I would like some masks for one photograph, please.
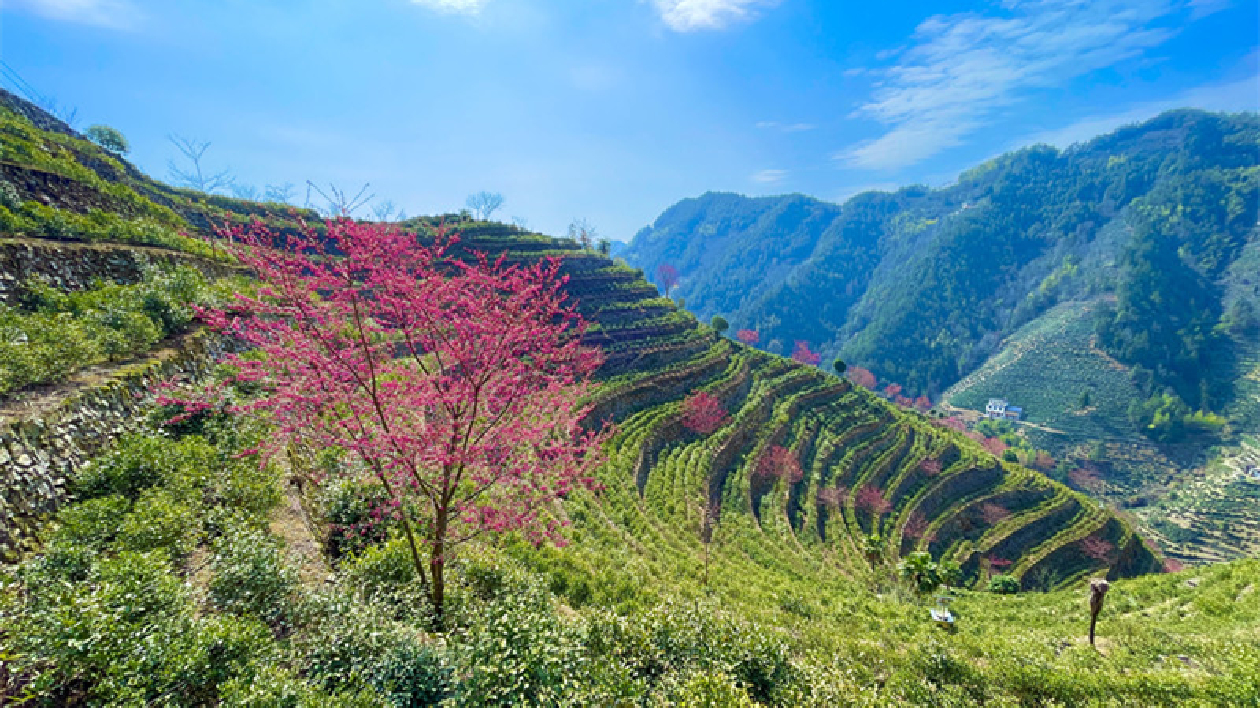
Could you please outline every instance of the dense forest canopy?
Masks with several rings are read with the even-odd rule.
[[[985,361],[1011,333],[1060,302],[1101,298],[1108,303],[1097,319],[1100,346],[1132,370],[1153,408],[1132,412],[1148,425],[1164,401],[1187,411],[1220,411],[1231,392],[1216,375],[1226,336],[1256,326],[1254,297],[1234,298],[1226,308],[1227,278],[1246,244],[1256,240],[1260,120],[1255,114],[1217,114],[1181,109],[1064,150],[1041,144],[1001,156],[962,173],[956,183],[938,190],[914,185],[895,192],[866,192],[837,206],[799,195],[752,199],[714,192],[678,203],[636,236],[625,257],[651,274],[661,262],[676,265],[681,277],[676,292],[702,319],[721,314],[736,328],[757,330],[766,350],[787,354],[796,340],[808,341],[829,361],[836,357],[874,372],[880,382],[898,382],[908,394],[935,396]]]

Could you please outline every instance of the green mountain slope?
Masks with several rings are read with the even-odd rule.
[[[1127,362],[1151,370],[1153,388],[1173,387],[1190,407],[1220,409],[1230,389],[1202,371],[1211,368],[1214,345],[1210,331],[1221,319],[1222,305],[1218,280],[1256,236],[1258,118],[1252,114],[1217,115],[1183,109],[1061,152],[1041,145],[999,157],[963,174],[954,186],[936,190],[910,186],[895,193],[862,193],[831,212],[817,204],[814,214],[836,214],[831,222],[785,232],[757,219],[773,205],[799,205],[803,196],[751,199],[713,194],[682,202],[637,235],[625,257],[651,275],[663,261],[675,265],[682,276],[677,292],[703,320],[720,313],[735,327],[757,329],[771,351],[803,338],[827,355],[837,354],[916,394],[939,394],[994,353],[999,341],[1058,302],[1116,292],[1121,299],[1103,344]],[[1144,304],[1174,291],[1181,297],[1170,306],[1143,310]],[[1167,333],[1159,338],[1140,337],[1142,329]],[[812,243],[800,240],[818,230]]]
[[[545,255],[563,255],[568,291],[594,325],[585,336],[607,354],[592,424],[611,419],[621,425],[605,475],[609,493],[599,514],[587,519],[618,544],[669,544],[681,549],[697,547],[696,509],[717,504],[725,528],[744,528],[759,557],[773,567],[781,561],[816,567],[853,565],[856,549],[868,535],[878,534],[888,559],[920,548],[958,559],[970,583],[982,581],[990,555],[1013,562],[1012,573],[1028,587],[1048,587],[1090,571],[1126,576],[1158,569],[1158,561],[1127,524],[1046,478],[995,460],[974,443],[915,414],[905,414],[844,381],[805,366],[724,340],[663,298],[634,271],[567,240],[556,240],[501,224],[461,224],[462,246],[525,261]],[[76,217],[104,211],[90,201],[65,197],[94,190],[119,194],[142,206],[164,198],[177,207],[166,218],[195,232],[198,221],[218,217],[223,207],[241,207],[234,220],[259,213],[279,228],[292,228],[292,217],[266,205],[190,197],[150,180],[110,157],[104,163],[112,181],[76,165],[98,148],[62,134],[40,130],[11,110],[4,116],[26,140],[54,145],[64,189],[42,195],[26,193],[15,209],[69,224],[58,237],[103,239],[111,235],[77,230]],[[731,421],[710,436],[695,436],[680,426],[680,406],[685,397],[703,389],[721,398]],[[753,473],[764,452],[773,444],[789,448],[807,474],[787,489]],[[1115,548],[1111,556],[1082,559],[1079,553],[1061,552],[1090,536]],[[810,222],[813,207],[803,199],[796,207],[766,212],[761,220]],[[20,181],[46,167],[15,160],[7,168]],[[979,508],[1000,502],[1011,518],[982,520]],[[862,506],[861,491],[878,496],[879,504]],[[31,204],[56,203],[42,211]],[[49,235],[7,231],[3,235]]]
[[[722,314],[734,329],[755,329],[765,350],[787,354],[802,339],[829,361],[835,356],[873,371],[881,385],[899,383],[910,397],[925,394],[962,408],[980,411],[989,397],[1005,398],[1025,409],[1024,435],[1070,468],[1090,466],[1105,479],[1092,491],[1113,504],[1139,508],[1164,498],[1173,482],[1202,469],[1260,423],[1260,395],[1255,376],[1260,347],[1260,117],[1180,110],[1061,151],[1043,145],[1004,155],[962,174],[956,184],[936,191],[921,187],[861,194],[843,204],[803,258],[797,244],[771,277],[758,280],[772,254],[740,257],[750,243],[777,243],[783,235],[746,226],[728,235],[723,224],[740,221],[741,209],[765,211],[775,198],[742,201],[733,195],[705,195],[667,211],[631,244],[626,258],[652,275],[657,264],[670,261],[682,275],[676,292],[701,319]],[[1216,503],[1201,507],[1192,528],[1215,528]],[[707,263],[671,257],[685,252],[704,252],[727,271],[715,272]],[[1245,554],[1250,545],[1205,554],[1204,559]],[[1236,496],[1226,494],[1220,504],[1228,509]]]

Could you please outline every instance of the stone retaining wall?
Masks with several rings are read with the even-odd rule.
[[[21,283],[33,278],[43,278],[56,288],[63,290],[78,290],[88,288],[96,278],[114,282],[131,283],[140,281],[146,264],[185,265],[196,267],[209,277],[215,278],[243,272],[230,265],[219,263],[176,251],[142,246],[28,240],[0,240],[0,304],[9,304],[21,293]]]
[[[0,418],[0,562],[13,562],[32,546],[37,526],[66,499],[66,483],[86,461],[113,443],[120,435],[138,429],[144,416],[144,409],[154,403],[153,386],[159,381],[175,375],[201,376],[228,347],[224,339],[203,330],[175,338],[165,347],[142,361],[121,365],[89,384],[73,384],[28,402],[29,410],[10,404],[10,415]]]

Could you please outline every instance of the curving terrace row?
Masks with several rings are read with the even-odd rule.
[[[665,300],[633,270],[583,252],[570,268],[566,260],[567,289],[592,325],[586,340],[605,349],[606,359],[590,422],[613,421],[618,427],[605,473],[610,488],[625,483],[624,508],[602,516],[622,534],[635,535],[642,547],[657,546],[656,561],[672,553],[693,558],[708,525],[750,524],[761,537],[759,546],[740,546],[742,562],[806,567],[859,561],[866,537],[878,533],[887,560],[921,549],[960,562],[969,582],[979,584],[998,571],[1013,574],[1027,588],[1054,587],[1091,573],[1130,575],[1158,570],[1157,559],[1123,520],[1078,494],[1034,472],[998,461],[967,438],[936,426],[916,413],[902,411],[832,375],[722,338]],[[727,423],[709,436],[698,435],[681,426],[682,400],[701,389],[717,395],[730,414]],[[794,484],[755,474],[760,456],[774,444],[788,448],[798,459],[805,476]],[[716,510],[706,523],[706,508]]]

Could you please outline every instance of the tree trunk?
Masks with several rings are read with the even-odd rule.
[[[430,560],[430,574],[432,579],[431,594],[431,601],[433,606],[436,629],[441,630],[443,626],[444,598],[445,585],[444,581],[445,541],[448,524],[448,514],[446,510],[440,510],[436,516]]]

